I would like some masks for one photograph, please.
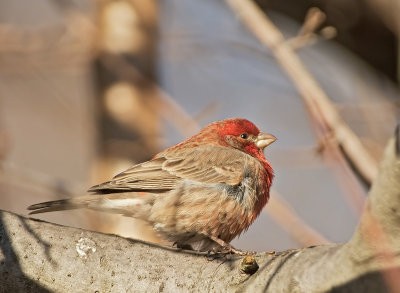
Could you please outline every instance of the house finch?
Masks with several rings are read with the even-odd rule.
[[[138,164],[117,175],[110,181],[91,187],[88,195],[78,197],[35,204],[28,207],[32,214],[80,208],[86,208],[121,214],[126,216],[138,218],[147,221],[162,238],[175,243],[179,247],[205,251],[212,249],[232,253],[241,253],[228,243],[250,226],[257,217],[269,199],[269,192],[273,177],[273,170],[263,154],[263,149],[277,139],[273,135],[262,132],[250,121],[238,118],[231,118],[209,124],[194,136],[156,155],[152,160]]]

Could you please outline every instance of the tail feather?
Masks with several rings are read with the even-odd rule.
[[[55,211],[69,210],[87,207],[88,203],[87,202],[79,201],[79,202],[73,199],[62,199],[64,200],[49,201],[31,205],[27,209],[31,211],[29,214],[32,215],[32,214],[36,214]]]
[[[112,213],[122,214],[127,216],[138,217],[151,209],[152,201],[156,195],[145,193],[131,193],[99,194],[92,194],[75,198],[50,201],[40,203],[31,205],[27,209],[31,211],[29,215],[48,212],[68,210],[84,208]]]

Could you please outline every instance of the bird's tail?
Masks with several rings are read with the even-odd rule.
[[[94,200],[93,199],[89,200],[85,200],[86,196],[82,196],[84,197],[81,197],[66,199],[50,201],[34,204],[29,206],[27,209],[31,211],[29,214],[31,215],[34,214],[44,213],[48,212],[68,210],[83,208],[88,207],[89,203]]]
[[[79,197],[45,202],[31,205],[27,209],[31,211],[29,214],[36,214],[50,212],[86,208],[108,212],[121,214],[133,217],[139,217],[149,209],[150,209],[153,195],[148,193],[144,194],[129,192],[131,193],[98,194],[91,194]]]

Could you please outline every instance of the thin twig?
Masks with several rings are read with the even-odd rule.
[[[316,33],[317,28],[325,21],[326,17],[325,13],[323,13],[319,8],[313,7],[308,10],[303,24],[299,31],[298,35],[292,38],[287,40],[287,43],[291,46],[296,50],[310,44],[314,43],[318,37]]]
[[[361,143],[359,139],[346,123],[342,120],[334,106],[322,89],[308,71],[290,46],[288,46],[282,34],[263,12],[259,9],[253,1],[245,0],[225,0],[241,18],[250,31],[266,46],[271,48],[277,60],[292,80],[300,93],[307,107],[315,109],[323,115],[336,140],[343,148],[347,156],[352,162],[355,167],[366,180],[371,183],[376,176],[377,172],[377,164]]]

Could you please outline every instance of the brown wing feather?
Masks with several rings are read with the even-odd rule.
[[[217,183],[224,183],[230,185],[237,185],[243,180],[243,162],[245,161],[243,157],[248,155],[240,151],[216,146],[206,146],[188,149],[179,149],[166,153],[162,156],[141,164],[136,165],[114,177],[113,180],[94,186],[88,190],[91,192],[100,193],[131,191],[146,191],[159,192],[171,190],[182,180],[186,179],[210,184]]]
[[[162,167],[170,173],[179,177],[200,182],[212,184],[215,183],[225,183],[229,185],[237,185],[243,180],[243,170],[245,161],[244,157],[248,155],[240,151],[216,146],[207,146],[190,149],[178,150],[165,154],[166,162],[165,161]]]
[[[164,158],[159,158],[136,165],[117,175],[110,181],[94,186],[89,189],[89,192],[102,193],[116,192],[133,191],[167,191],[173,189],[176,185],[180,178],[164,171],[162,168],[163,163],[167,160]]]

